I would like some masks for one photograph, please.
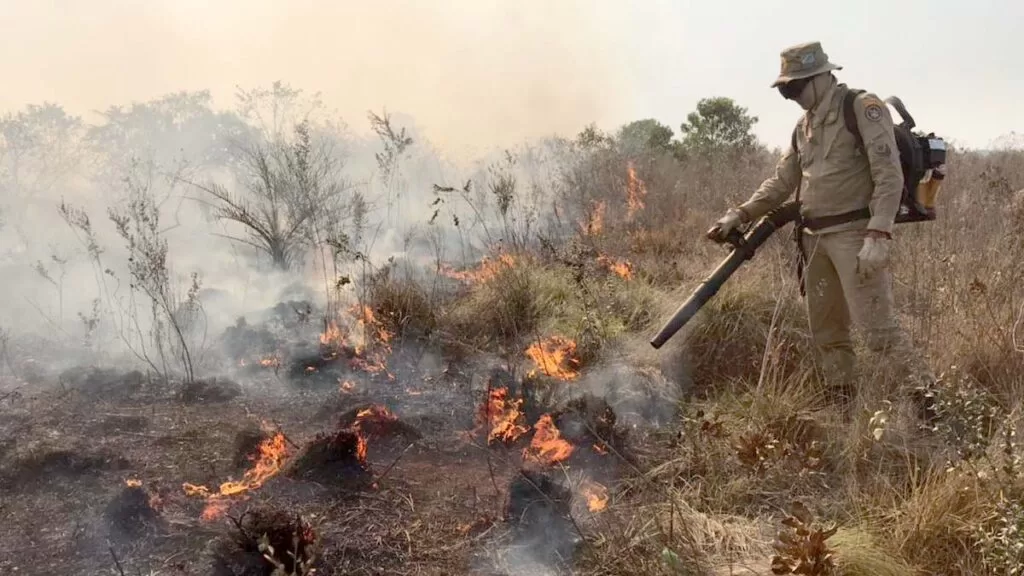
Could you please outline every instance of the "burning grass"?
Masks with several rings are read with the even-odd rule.
[[[604,254],[598,256],[598,261],[600,264],[611,272],[624,279],[629,280],[633,278],[633,267],[628,260],[614,258]]]
[[[264,447],[274,443],[275,434],[269,427],[250,423],[236,433],[234,442],[235,452],[233,463],[236,469],[244,470],[260,459]]]
[[[563,408],[539,416],[534,425],[529,445],[523,449],[524,465],[542,468],[560,464],[593,470],[610,469],[608,465],[610,461],[618,462],[623,459],[627,462],[633,461],[626,443],[625,430],[616,426],[615,413],[603,399],[587,395],[572,400]],[[610,478],[612,474],[606,474],[604,478]]]
[[[405,278],[396,278],[392,268],[385,268],[383,272],[370,280],[368,298],[369,306],[376,318],[379,318],[380,326],[385,332],[393,336],[395,341],[404,342],[429,339],[438,325],[436,304],[432,302],[430,296],[418,282]]]
[[[411,426],[403,422],[385,406],[376,404],[350,410],[338,417],[338,427],[344,429],[351,429],[357,431],[364,440],[364,444],[372,441],[376,444],[396,440],[401,443],[415,442],[421,438],[421,434]]]
[[[458,271],[447,265],[441,266],[441,273],[445,276],[462,282],[469,285],[480,284],[485,284],[495,280],[501,276],[504,271],[512,269],[517,266],[517,259],[514,255],[506,253],[500,253],[495,256],[484,256],[475,267],[467,270]]]
[[[474,434],[486,433],[487,443],[498,442],[507,444],[514,442],[528,432],[529,428],[524,425],[524,414],[522,410],[523,399],[519,398],[508,398],[509,390],[506,386],[498,388],[489,388],[488,395],[485,401],[481,403],[475,417]]]
[[[645,205],[644,200],[647,194],[645,182],[638,177],[633,162],[627,163],[627,171],[628,177],[626,189],[627,201],[627,209],[628,207],[627,217],[632,218],[638,211],[643,209]]]
[[[268,480],[279,473],[288,454],[288,450],[283,433],[276,433],[274,436],[261,442],[258,447],[258,456],[254,458],[251,468],[247,470],[240,481],[230,480],[222,483],[215,492],[205,486],[199,486],[188,483],[183,484],[183,489],[186,495],[205,499],[206,505],[201,516],[204,521],[211,521],[220,518],[230,506],[233,499],[259,488]]]
[[[420,439],[421,435],[415,430],[402,422],[385,407],[376,405],[354,409],[340,416],[336,428],[331,432],[319,434],[304,447],[288,465],[284,475],[292,478],[311,481],[330,486],[357,489],[368,487],[373,479],[368,458],[372,446],[374,451],[380,450],[388,452],[399,447],[406,448]]]
[[[541,416],[533,427],[534,431],[529,445],[523,452],[523,460],[528,464],[533,463],[543,466],[549,466],[566,460],[576,450],[573,445],[561,437],[561,433],[554,423],[550,415],[546,414]]]
[[[513,342],[536,329],[550,305],[545,302],[546,283],[559,281],[550,276],[539,275],[534,268],[521,264],[519,260],[511,260],[506,264],[500,265],[492,275],[485,275],[482,282],[469,284],[467,295],[454,301],[445,316],[444,321],[447,331],[476,346],[492,347],[499,344]]]
[[[529,376],[533,377],[541,374],[559,380],[574,380],[579,377],[580,360],[576,352],[577,343],[562,336],[552,336],[542,341],[531,344],[526,350],[526,354],[536,366],[529,372]]]
[[[330,486],[339,486],[353,488],[361,488],[369,485],[371,478],[365,459],[366,451],[365,441],[355,429],[339,429],[333,432],[319,434],[298,453],[285,472],[288,477],[315,482]]]

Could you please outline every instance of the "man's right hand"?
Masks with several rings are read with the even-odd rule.
[[[743,213],[739,210],[731,207],[723,217],[719,219],[711,229],[709,229],[706,235],[708,239],[718,242],[723,242],[727,236],[743,222]]]

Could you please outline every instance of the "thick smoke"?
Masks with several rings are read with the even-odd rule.
[[[263,309],[286,297],[307,298],[324,289],[312,265],[297,273],[277,274],[243,245],[226,239],[239,231],[214,218],[208,197],[186,181],[218,182],[235,191],[232,144],[284,129],[310,111],[323,134],[334,140],[345,180],[373,204],[362,248],[378,263],[394,255],[421,267],[437,257],[457,261],[472,259],[485,234],[481,222],[465,222],[459,234],[453,234],[453,203],[466,208],[463,198],[435,206],[434,184],[458,189],[474,178],[473,201],[487,200],[488,167],[499,164],[506,147],[523,152],[527,141],[537,142],[515,168],[521,190],[550,188],[542,140],[552,134],[572,135],[589,122],[613,116],[624,107],[625,80],[605,64],[617,41],[585,6],[558,5],[543,12],[519,13],[498,5],[326,4],[221,3],[213,7],[188,3],[142,10],[119,1],[58,11],[42,6],[24,6],[13,42],[32,47],[35,27],[46,21],[48,37],[61,39],[32,50],[34,57],[13,63],[17,87],[5,92],[4,154],[0,208],[0,261],[5,281],[0,291],[0,325],[10,332],[79,339],[107,282],[118,297],[126,295],[126,279],[124,242],[114,231],[107,211],[128,201],[124,177],[151,183],[173,272],[184,285],[194,271],[201,275],[208,333],[214,334],[246,312]],[[385,151],[366,116],[370,110],[381,116],[390,111],[393,125],[415,141],[402,157],[393,179],[385,182],[376,155]],[[238,92],[270,88],[278,78],[303,94],[290,109],[245,110]],[[103,257],[100,267],[88,257],[88,239],[63,221],[56,209],[62,202],[87,214]],[[428,231],[426,224],[435,209],[445,221],[444,232]],[[544,43],[522,42],[524,35],[551,39]]]
[[[366,262],[378,267],[393,259],[415,276],[445,263],[469,264],[491,245],[543,225],[544,207],[557,184],[565,148],[556,139],[515,147],[513,156],[498,148],[476,157],[452,157],[427,138],[412,116],[380,110],[366,113],[359,123],[371,126],[369,133],[357,133],[316,95],[286,84],[276,84],[238,89],[235,106],[220,109],[208,91],[170,93],[149,101],[106,106],[98,122],[75,116],[56,103],[29,107],[4,117],[3,188],[0,266],[6,281],[0,291],[0,326],[16,335],[54,339],[69,350],[63,357],[69,364],[98,360],[135,362],[152,330],[149,300],[132,286],[128,245],[139,232],[130,225],[118,232],[117,220],[137,208],[140,196],[150,200],[160,223],[154,228],[166,243],[166,263],[177,304],[186,299],[195,273],[202,310],[187,334],[201,349],[241,317],[268,309],[282,301],[311,301],[324,306],[336,277],[359,273]],[[349,259],[339,271],[329,267],[330,248],[305,249],[291,268],[283,271],[252,246],[245,227],[217,216],[218,201],[210,192],[219,190],[242,202],[251,197],[246,180],[254,178],[251,152],[254,145],[297,145],[296,125],[307,123],[314,153],[330,159],[333,172],[323,179],[342,188],[339,221],[322,223],[353,241],[349,251],[365,255],[365,259]],[[495,209],[495,189],[503,179],[514,181],[520,197],[502,217]],[[363,199],[362,216],[354,216],[356,199]]]

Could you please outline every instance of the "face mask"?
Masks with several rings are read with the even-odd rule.
[[[793,80],[778,86],[779,93],[785,98],[789,100],[796,100],[802,93],[806,85],[810,80],[810,78]]]

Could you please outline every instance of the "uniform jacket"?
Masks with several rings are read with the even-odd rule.
[[[865,228],[891,233],[902,195],[903,178],[898,149],[894,138],[892,117],[886,105],[875,94],[864,92],[854,99],[854,109],[864,144],[864,153],[857,149],[854,135],[846,128],[842,106],[843,98],[850,88],[834,81],[819,103],[801,117],[796,126],[796,150],[791,145],[777,164],[774,175],[768,178],[741,207],[750,221],[759,218],[789,198],[799,186],[803,217],[812,218],[838,214],[869,207],[872,218],[838,225],[816,231],[820,234],[842,230]]]

